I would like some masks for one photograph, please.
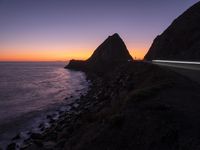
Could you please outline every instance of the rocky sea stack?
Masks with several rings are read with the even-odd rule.
[[[129,53],[129,52],[125,44],[118,34],[116,33],[113,35],[108,37],[94,52],[90,58],[85,61],[73,60],[72,59],[66,67],[66,68],[78,70],[91,71],[105,71],[110,69],[123,63],[130,61],[134,60],[133,59]]]
[[[190,8],[174,21],[169,27],[162,35],[157,36],[152,45],[148,53],[146,54],[145,59],[148,60],[158,59],[171,60],[183,60],[196,61],[200,61],[200,2],[198,2]]]

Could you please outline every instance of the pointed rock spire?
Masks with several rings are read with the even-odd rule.
[[[92,55],[87,61],[87,62],[92,63],[102,63],[119,62],[124,61],[133,60],[133,59],[129,53],[127,48],[125,44],[118,34],[116,33],[111,36],[110,36],[96,49]]]
[[[117,33],[116,33],[111,36],[110,36],[98,47],[97,48],[91,56],[90,58],[85,61],[83,61],[71,60],[69,64],[65,68],[80,70],[100,71],[108,70],[110,70],[109,69],[119,65],[126,62],[134,60],[133,59],[131,55],[130,55],[128,50],[124,42],[123,41]]]

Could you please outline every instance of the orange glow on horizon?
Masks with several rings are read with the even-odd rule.
[[[0,61],[67,61],[72,59],[85,60],[89,58],[97,47],[99,45],[102,43],[102,39],[98,39],[98,40],[95,39],[88,44],[88,40],[87,42],[77,41],[78,42],[71,41],[67,43],[57,42],[53,42],[49,43],[42,40],[38,43],[38,42],[29,41],[24,44],[24,42],[13,42],[13,41],[6,43],[0,43]],[[136,41],[124,38],[122,39],[125,39],[125,43],[129,51],[133,58],[137,60],[139,59],[142,60],[151,43],[143,41]]]
[[[138,51],[135,50],[134,51],[130,51],[130,53],[133,58],[133,59],[138,60],[142,60],[144,58],[145,52],[140,50],[136,50]]]
[[[64,50],[43,50],[39,51],[34,50],[30,49],[32,50],[4,50],[0,55],[0,61],[67,61],[71,59],[78,59],[82,60],[87,59],[90,55],[90,53],[86,51],[78,50],[76,50],[76,49],[69,52],[70,51]]]
[[[93,51],[75,49],[70,51],[64,50],[43,50],[39,51],[33,50],[28,51],[24,50],[15,50],[15,52],[13,51],[12,50],[1,53],[0,57],[0,61],[67,61],[73,59],[81,60],[85,60],[89,58],[92,55]],[[143,59],[145,52],[144,50],[129,50],[130,53],[134,59]]]

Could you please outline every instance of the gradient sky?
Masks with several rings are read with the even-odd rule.
[[[171,23],[176,18],[192,5],[199,0],[117,0],[39,0],[0,0],[0,61],[40,61],[67,60],[72,58],[79,59],[87,59],[95,49],[100,44],[110,35],[118,32],[125,42],[129,50],[133,57],[142,58],[148,50],[153,40],[157,35],[162,33]]]

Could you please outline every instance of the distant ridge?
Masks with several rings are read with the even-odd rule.
[[[174,21],[173,22],[161,35],[157,36],[145,57],[143,57],[147,60],[159,59],[170,60],[181,60],[196,61],[200,61],[200,2],[198,2],[190,8]]]
[[[125,62],[132,61],[133,59],[128,50],[125,44],[118,34],[116,33],[111,36],[108,37],[94,52],[90,58],[85,61],[73,60],[72,59],[66,67],[66,68],[70,69],[81,70],[100,71],[105,71],[113,67],[120,65],[120,64]]]

